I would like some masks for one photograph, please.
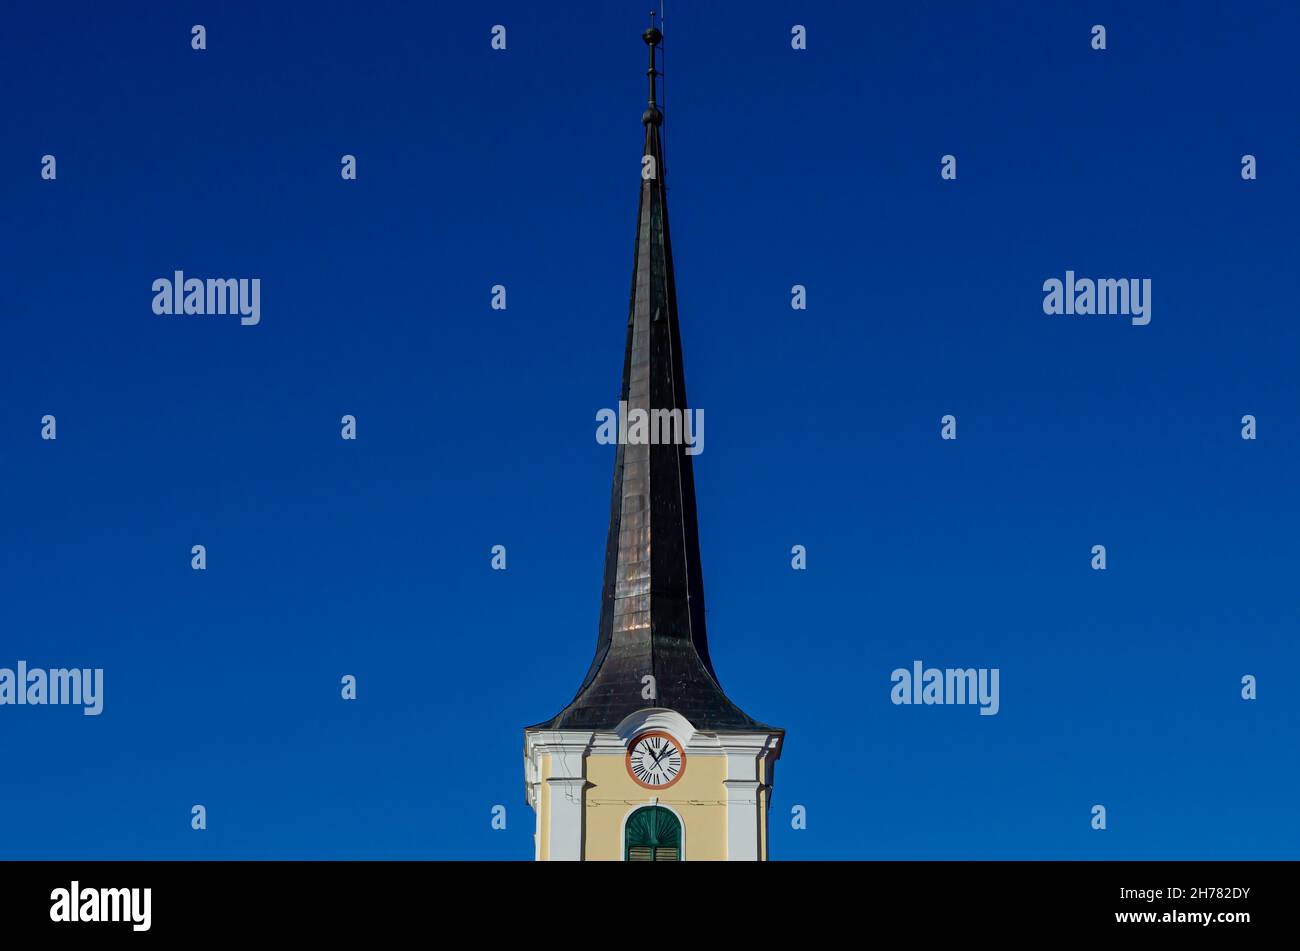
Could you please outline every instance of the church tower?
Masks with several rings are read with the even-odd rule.
[[[597,644],[594,658],[574,699],[553,718],[525,729],[526,797],[536,813],[535,853],[538,860],[765,860],[767,856],[767,809],[784,731],[753,720],[728,699],[719,684],[708,651],[692,462],[685,443],[625,444],[621,429],[616,455]],[[664,178],[663,115],[656,102],[656,52],[663,35],[653,26],[642,35],[649,49],[649,104],[641,119],[645,128],[633,274],[620,400],[632,411],[687,411]]]

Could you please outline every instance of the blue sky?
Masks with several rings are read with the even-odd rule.
[[[105,710],[0,706],[0,856],[23,858],[531,858],[533,818],[523,799],[522,729],[567,704],[591,662],[614,451],[594,441],[595,411],[618,400],[641,144],[647,3],[501,4],[206,4],[17,6],[7,14],[0,67],[7,111],[0,169],[4,229],[0,665],[104,667]],[[696,471],[711,652],[724,688],[745,711],[788,730],[770,823],[774,858],[1295,858],[1300,844],[1295,568],[1300,554],[1295,104],[1295,6],[1128,3],[835,4],[752,1],[671,6],[666,23],[667,172],[689,395],[708,420]],[[154,316],[151,283],[179,268],[192,276],[261,278],[262,322]],[[914,662],[1001,669],[1001,711],[891,705],[889,673]],[[1152,321],[1044,315],[1042,283],[1065,274],[1152,279]],[[939,417],[957,415],[959,439],[940,441]],[[957,155],[958,180],[939,180],[941,155]],[[358,701],[338,698],[343,673],[358,677]],[[1258,156],[1258,181],[1240,179],[1242,154]],[[357,155],[358,180],[340,180],[341,155]],[[358,440],[339,439],[342,414],[357,416]],[[190,570],[191,545],[207,546],[208,570]],[[508,546],[508,570],[489,570],[494,544]],[[207,806],[208,830],[190,830],[192,804]],[[1240,699],[1244,674],[1259,677],[1259,700]],[[207,26],[208,50],[190,50],[193,23]],[[58,417],[57,441],[40,440],[42,415]],[[808,570],[790,570],[793,544],[808,547]],[[1107,571],[1089,569],[1092,545],[1107,546]],[[41,155],[56,155],[58,179],[40,180]],[[789,48],[794,23],[808,27],[808,50]],[[1240,439],[1242,415],[1258,417],[1259,439]],[[1107,26],[1108,49],[1089,48],[1092,24]],[[794,283],[808,287],[807,311],[789,307]],[[507,311],[488,307],[496,283],[508,287]],[[496,23],[507,26],[507,51],[488,47]],[[1104,833],[1088,824],[1095,803],[1109,810]],[[808,829],[789,828],[793,805],[807,807]],[[493,805],[507,806],[507,830],[490,828]]]

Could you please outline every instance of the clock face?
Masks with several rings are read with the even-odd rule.
[[[665,732],[646,732],[635,738],[630,745],[627,755],[627,769],[634,780],[643,786],[655,789],[665,788],[675,783],[683,774],[686,762],[685,755],[677,741]]]

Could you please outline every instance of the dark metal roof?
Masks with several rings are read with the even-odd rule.
[[[633,712],[650,707],[667,707],[687,718],[697,729],[711,731],[773,730],[749,717],[727,698],[716,678],[707,645],[692,460],[684,444],[623,445],[621,437],[616,453],[598,640],[594,659],[574,700],[554,718],[527,729],[612,729]],[[656,29],[643,35],[650,48],[650,103],[642,118],[645,129],[643,156],[654,156],[655,176],[641,181],[630,305],[620,399],[632,409],[687,409],[666,200],[661,114],[654,100],[655,48],[661,37]],[[643,698],[645,675],[655,677],[656,699]]]

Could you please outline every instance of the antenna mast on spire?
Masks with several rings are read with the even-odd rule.
[[[651,25],[643,34],[643,39],[649,50],[649,67],[647,71],[649,92],[648,105],[643,117],[643,124],[659,126],[662,122],[663,117],[656,100],[656,77],[662,75],[656,67],[656,48],[662,42],[663,34],[654,24],[655,12],[651,11]]]

